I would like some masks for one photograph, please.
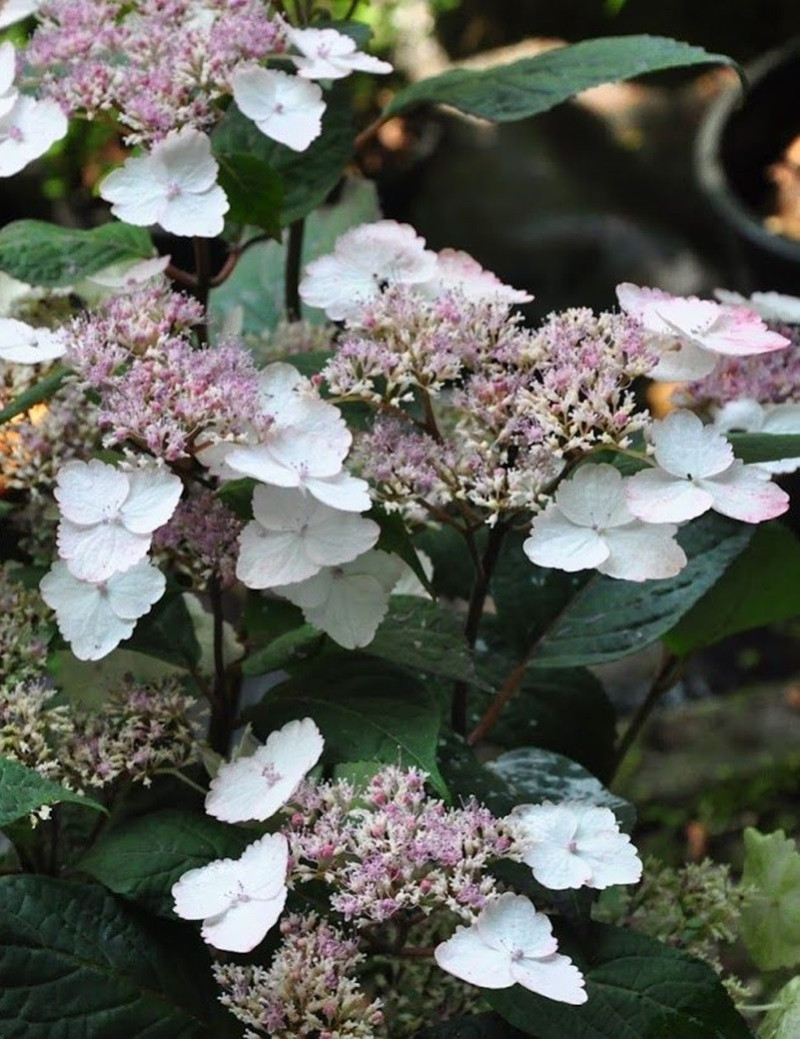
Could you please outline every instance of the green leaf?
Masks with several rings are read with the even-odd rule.
[[[588,999],[584,1005],[573,1006],[548,999],[516,986],[507,989],[484,991],[487,1002],[513,1026],[539,1038],[614,1038],[745,1038],[751,1035],[713,970],[704,963],[648,937],[631,931],[592,923],[578,950],[567,943],[560,944],[560,951],[570,955],[585,974]]]
[[[0,232],[0,269],[21,280],[37,286],[53,287],[71,284],[113,264],[152,256],[153,250],[149,234],[145,229],[118,222],[109,223],[87,230],[60,227],[46,222],[33,220],[19,220],[6,225]]]
[[[487,689],[487,685],[477,677],[473,661],[463,633],[462,621],[452,610],[415,596],[391,596],[389,611],[368,648],[369,654],[406,667],[415,672],[421,672],[463,681]]]
[[[283,182],[273,168],[254,155],[238,152],[221,154],[217,152],[215,156],[219,164],[218,182],[227,195],[230,206],[225,219],[238,223],[259,227],[276,238],[280,236],[281,224],[280,217],[283,199]]]
[[[248,590],[245,601],[243,624],[249,646],[256,648],[264,646],[280,636],[290,633],[303,625],[302,610],[287,601],[270,598],[258,591]]]
[[[104,834],[74,866],[90,875],[116,894],[143,905],[157,914],[172,916],[171,886],[189,869],[204,866],[215,859],[238,858],[254,837],[249,831],[221,823],[206,816],[175,809],[165,810],[139,817]]]
[[[447,791],[436,763],[437,739],[441,721],[439,705],[435,697],[404,670],[360,653],[325,655],[296,670],[290,679],[271,688],[258,706],[246,714],[261,738],[290,720],[310,716],[317,723],[325,739],[325,759],[331,763],[367,760],[417,766],[430,774],[432,783],[443,793]]]
[[[795,535],[779,523],[759,524],[749,546],[735,559],[722,576],[663,639],[673,653],[683,656],[738,632],[780,621],[800,614],[800,543]]]
[[[298,627],[277,637],[265,646],[254,652],[242,662],[242,674],[249,676],[257,676],[289,666],[314,654],[324,642],[325,636],[311,624],[303,624]]]
[[[540,639],[531,665],[535,668],[560,668],[594,664],[619,658],[648,646],[670,631],[718,579],[729,565],[745,548],[754,534],[755,526],[740,524],[714,514],[707,514],[679,531],[678,539],[686,552],[689,563],[675,578],[638,583],[597,576],[590,579],[552,622]]]
[[[0,757],[0,827],[4,827],[36,810],[43,805],[53,805],[65,802],[80,804],[99,812],[106,812],[104,807],[89,797],[73,792],[53,781],[43,777],[37,772],[12,759]]]
[[[24,875],[0,877],[0,1034],[11,1037],[34,1038],[77,1038],[94,1037],[185,1038],[237,1036],[235,1023],[218,1007],[207,953],[189,929],[160,920],[157,930],[97,886],[71,883],[43,876]]]
[[[124,649],[132,650],[184,668],[193,668],[201,659],[201,649],[197,640],[191,616],[179,590],[174,590],[172,594],[168,593],[138,623],[132,637],[121,644]]]
[[[479,1014],[448,1019],[436,1026],[416,1034],[417,1040],[434,1040],[434,1038],[442,1038],[452,1040],[496,1040],[496,1038],[522,1038],[530,1036],[529,1032],[521,1032],[512,1028],[497,1014],[489,1012]]]
[[[511,63],[480,70],[454,69],[414,84],[398,92],[384,111],[385,118],[423,103],[446,104],[468,114],[498,122],[518,120],[544,112],[586,89],[666,69],[712,63],[723,64],[739,69],[733,59],[668,38],[644,35],[632,35],[588,40]]]
[[[47,400],[55,394],[60,388],[68,374],[68,370],[61,366],[56,366],[36,384],[20,393],[0,411],[0,425],[27,411],[35,405]]]
[[[765,1040],[779,1040],[800,1035],[800,977],[795,977],[786,984],[770,1002],[773,1006],[761,1023],[758,1035]]]
[[[554,752],[536,748],[521,748],[506,753],[486,764],[486,769],[502,780],[507,790],[510,809],[519,804],[534,804],[546,801],[577,801],[610,808],[627,831],[635,824],[635,810],[630,803],[608,791],[599,780],[577,763]]]
[[[406,524],[398,513],[388,513],[379,506],[375,505],[369,512],[368,516],[380,526],[380,533],[376,548],[397,556],[407,564],[431,596],[435,599],[435,591],[423,567],[420,559],[412,541]]]
[[[744,885],[755,887],[756,893],[743,908],[741,920],[741,935],[755,964],[764,971],[800,964],[800,854],[795,843],[780,830],[768,835],[762,834],[754,828],[746,828],[744,834],[745,856],[742,880]]]
[[[747,463],[754,463],[776,461],[800,457],[800,434],[731,433],[727,433],[726,438],[732,446],[736,457]]]

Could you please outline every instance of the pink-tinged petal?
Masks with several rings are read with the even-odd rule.
[[[533,520],[530,536],[523,542],[523,551],[532,562],[540,566],[556,568],[570,572],[597,567],[609,556],[609,550],[603,536],[589,527],[579,527],[567,520],[556,506],[551,506]]]
[[[122,573],[111,575],[106,584],[107,594],[110,607],[119,618],[136,620],[148,612],[153,605],[162,597],[166,589],[166,579],[163,573],[146,559]]]
[[[114,519],[118,514],[130,491],[129,476],[122,470],[96,459],[89,462],[71,461],[60,468],[54,492],[62,516],[73,523],[87,526]]]
[[[205,866],[189,870],[173,885],[171,891],[174,901],[174,913],[185,920],[199,920],[220,914],[230,907],[231,899],[230,893],[236,890],[238,871],[238,862],[229,858],[212,862]]]
[[[763,321],[755,311],[745,307],[723,307],[720,317],[703,337],[703,345],[708,349],[723,355],[734,356],[745,356],[764,353],[786,348],[790,343],[789,339],[767,328]]]
[[[745,465],[738,460],[726,472],[717,476],[701,481],[703,488],[712,496],[714,510],[727,516],[749,523],[758,523],[781,515],[788,510],[790,502],[788,494],[769,479],[769,473],[758,465]]]
[[[610,530],[605,534],[610,553],[608,559],[597,568],[599,572],[614,578],[632,581],[642,581],[675,577],[687,564],[687,556],[675,540],[676,528],[671,524],[634,524],[629,527]]]
[[[66,561],[70,572],[81,580],[96,582],[104,581],[116,573],[124,571],[138,563],[147,555],[151,542],[151,534],[136,534],[129,531],[120,523],[116,521],[102,523],[91,526],[78,526],[63,518],[58,527],[57,541],[59,556]]]
[[[659,466],[668,473],[688,479],[712,476],[726,470],[734,460],[733,448],[715,427],[704,425],[698,417],[688,410],[678,410],[671,413],[663,420],[654,422],[649,433],[654,447],[654,456]]]
[[[648,306],[656,302],[661,302],[671,299],[670,294],[661,289],[638,286],[632,283],[621,283],[616,288],[616,293],[621,309],[640,321]]]
[[[233,952],[245,953],[254,949],[264,938],[278,920],[284,908],[288,893],[285,887],[278,895],[270,899],[250,899],[234,906],[223,913],[205,920],[200,933],[205,941],[217,949]]]
[[[621,474],[612,465],[588,463],[580,467],[572,477],[559,485],[555,497],[555,503],[568,520],[579,526],[603,530],[628,523],[631,519],[624,492]]]
[[[483,988],[496,989],[506,988],[514,984],[509,956],[504,951],[493,949],[485,944],[474,926],[469,927],[459,926],[451,938],[437,946],[434,951],[434,958],[441,969],[469,983]]]
[[[573,1005],[580,1005],[586,1002],[588,998],[584,986],[584,976],[568,957],[558,954],[554,954],[543,960],[524,959],[511,964],[511,972],[514,982],[531,991],[557,1001]]]
[[[298,784],[308,771],[315,766],[321,755],[324,748],[324,741],[322,735],[313,719],[307,717],[300,720],[293,720],[268,736],[263,752],[265,759],[269,761],[280,775],[285,778],[289,789],[279,804],[283,804],[294,792]]]
[[[518,290],[505,284],[493,273],[485,269],[468,253],[452,249],[443,249],[437,255],[437,266],[433,280],[422,285],[419,292],[427,298],[431,298],[445,292],[457,291],[470,301],[479,302],[501,301],[510,304],[520,304],[533,301],[533,295],[523,290]]]
[[[649,524],[679,523],[699,516],[712,508],[713,498],[709,491],[699,484],[667,473],[660,469],[653,468],[639,472],[626,481],[625,487],[629,508],[635,517]]]
[[[120,517],[126,528],[133,533],[149,534],[165,524],[170,519],[181,497],[183,485],[179,477],[165,469],[151,467],[128,472],[128,478],[130,490],[127,498],[120,510]]]
[[[477,919],[475,926],[483,941],[492,948],[505,950],[510,956],[521,953],[526,957],[548,957],[557,950],[557,941],[553,935],[550,920],[543,914],[538,912],[527,896],[505,893],[488,903]]]

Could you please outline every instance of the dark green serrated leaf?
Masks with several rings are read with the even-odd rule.
[[[201,649],[195,635],[192,619],[180,593],[176,590],[162,598],[138,623],[132,637],[121,644],[122,648],[132,650],[184,668],[192,668],[200,661]]]
[[[265,162],[253,155],[241,152],[227,153],[216,152],[215,156],[219,165],[218,181],[228,198],[229,208],[225,218],[234,222],[258,227],[275,237],[279,237],[281,229],[281,212],[283,201],[283,183],[281,177]]]
[[[154,253],[150,237],[145,229],[116,222],[87,230],[60,227],[46,222],[33,220],[19,220],[6,225],[0,232],[0,269],[21,280],[37,286],[54,287],[73,283],[115,263],[149,257]]]
[[[750,543],[711,588],[663,639],[672,654],[685,655],[736,633],[800,615],[800,543],[795,535],[779,523],[759,525]]]
[[[312,625],[304,624],[278,636],[264,647],[255,651],[242,662],[242,673],[248,676],[257,676],[286,667],[313,655],[325,641],[325,635]]]
[[[560,951],[569,954],[585,974],[588,999],[583,1005],[572,1006],[534,994],[517,986],[507,989],[486,991],[487,1002],[509,1023],[538,1038],[608,1038],[612,1040],[631,1038],[745,1038],[751,1035],[715,973],[704,963],[648,937],[631,931],[594,923],[577,949],[570,943],[560,943]]]
[[[60,388],[68,374],[68,370],[58,365],[33,386],[27,389],[18,395],[7,405],[0,410],[0,425],[27,411],[35,405],[47,400],[55,394]]]
[[[635,809],[630,803],[608,791],[598,779],[577,763],[559,754],[539,748],[520,748],[504,754],[486,764],[486,768],[505,784],[510,805],[506,811],[520,804],[536,804],[546,801],[560,802],[567,801],[583,802],[610,808],[627,831],[633,827],[636,817]]]
[[[254,837],[244,829],[226,825],[206,816],[175,809],[165,810],[139,817],[104,834],[76,864],[75,868],[89,874],[111,891],[164,916],[172,916],[171,886],[189,869],[204,866],[216,859],[238,858]]]
[[[731,563],[745,549],[756,529],[710,513],[681,529],[677,537],[688,557],[688,564],[675,578],[638,583],[597,576],[590,579],[552,622],[540,639],[530,666],[536,668],[560,668],[594,664],[619,658],[648,646],[670,631],[720,577]]]
[[[241,1030],[220,1008],[210,978],[210,962],[202,943],[187,929],[162,920],[156,928],[97,886],[71,883],[43,876],[26,875],[0,877],[0,1034],[12,1038],[84,1038],[88,1037],[189,1038],[237,1036]]]
[[[747,463],[771,462],[800,457],[800,434],[731,433],[726,433],[726,438],[732,446],[736,457]]]
[[[310,716],[317,723],[325,739],[325,759],[331,763],[368,760],[417,766],[430,774],[432,783],[442,792],[447,792],[436,762],[437,739],[441,722],[438,700],[406,671],[362,653],[326,655],[298,668],[290,679],[271,688],[257,707],[245,714],[261,738],[290,720]]]
[[[368,648],[369,654],[417,671],[463,681],[487,689],[487,685],[477,677],[473,661],[463,633],[462,623],[453,611],[419,597],[411,596],[392,596],[389,611]]]
[[[446,104],[468,114],[499,122],[517,120],[544,112],[586,89],[666,69],[712,63],[738,67],[733,59],[669,38],[645,35],[633,35],[589,40],[510,63],[480,70],[454,69],[414,84],[398,92],[384,111],[385,116],[397,114],[423,103]]]
[[[44,805],[53,805],[65,802],[80,804],[95,811],[106,812],[104,807],[92,799],[69,790],[57,783],[43,777],[37,772],[12,759],[0,757],[0,827],[4,827],[26,816]]]

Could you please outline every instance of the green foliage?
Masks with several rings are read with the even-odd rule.
[[[0,269],[16,278],[37,286],[54,287],[69,285],[113,264],[150,257],[153,252],[150,236],[145,229],[116,222],[87,230],[61,227],[37,220],[19,220],[6,225],[0,232]]]
[[[90,875],[114,893],[141,904],[155,913],[171,916],[172,904],[171,887],[189,869],[204,866],[215,859],[239,857],[254,836],[243,829],[224,824],[206,816],[175,809],[166,809],[128,821],[104,834],[78,862],[76,868]]]
[[[800,613],[800,543],[795,535],[779,523],[758,525],[750,543],[709,590],[663,639],[673,653],[683,656],[739,632],[790,618]]]
[[[765,1040],[777,1040],[800,1035],[800,977],[795,977],[785,984],[771,1002],[773,1006],[762,1021],[759,1031],[759,1036]]]
[[[210,963],[206,952],[190,930],[160,920],[156,928],[97,886],[71,883],[47,877],[26,875],[0,877],[0,1029],[1,1035],[26,1038],[141,1037],[201,1038],[240,1035],[231,1019],[219,1008],[213,988],[209,985]]]
[[[507,64],[479,70],[454,69],[414,84],[398,92],[387,107],[384,115],[394,115],[424,103],[446,104],[468,114],[499,122],[523,119],[546,111],[588,88],[667,69],[713,63],[737,67],[731,58],[667,38],[643,35],[632,35],[589,40]]]
[[[42,807],[66,802],[79,804],[96,811],[105,812],[104,807],[90,798],[69,790],[61,785],[42,776],[37,772],[12,759],[0,757],[0,827],[4,827],[22,818]]]
[[[219,164],[218,182],[227,195],[230,207],[225,218],[236,223],[253,225],[278,238],[282,227],[280,217],[283,200],[283,183],[279,175],[265,162],[251,154],[238,152],[218,154],[216,158]]]
[[[256,676],[286,667],[313,655],[320,649],[326,638],[324,634],[310,624],[303,624],[279,635],[265,646],[252,653],[242,664],[243,675]]]
[[[139,621],[131,638],[123,643],[123,647],[190,670],[200,661],[201,649],[195,634],[193,622],[178,588],[170,591]]]
[[[618,580],[596,575],[583,585],[539,637],[532,663],[535,668],[560,668],[593,664],[620,658],[650,645],[672,629],[676,624],[712,586],[747,545],[755,529],[713,514],[707,514],[680,531],[678,538],[689,559],[687,566],[674,578],[640,583]]]
[[[798,457],[800,453],[800,434],[738,433],[726,433],[726,438],[733,447],[735,455],[745,463],[769,462]]]
[[[447,1040],[495,1040],[500,1037],[507,1038],[523,1038],[529,1036],[529,1032],[521,1032],[511,1027],[498,1015],[492,1012],[486,1012],[480,1014],[449,1019],[435,1027],[416,1034],[420,1040],[433,1040],[438,1037]]]
[[[52,369],[36,384],[20,393],[7,405],[0,410],[0,424],[5,423],[27,411],[35,405],[47,400],[59,390],[68,373],[67,369],[58,365]]]
[[[795,843],[780,830],[768,835],[762,834],[754,828],[747,828],[744,833],[745,855],[742,882],[754,889],[754,894],[742,914],[741,935],[756,966],[765,971],[800,964],[800,854]]]
[[[588,1002],[574,1007],[545,998],[518,987],[487,992],[487,1000],[508,1022],[532,1036],[559,1038],[745,1038],[751,1034],[713,971],[705,964],[655,940],[630,931],[596,923],[591,925],[577,943],[560,943],[560,950],[570,955],[585,973]]]
[[[444,794],[446,789],[436,763],[436,751],[440,722],[440,710],[436,697],[404,669],[359,653],[324,655],[295,670],[291,678],[271,688],[257,707],[246,714],[261,738],[290,720],[310,716],[319,727],[325,739],[325,759],[332,763],[365,760],[419,767],[430,774],[432,783]]]

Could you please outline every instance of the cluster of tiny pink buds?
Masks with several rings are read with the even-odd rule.
[[[180,568],[190,574],[199,587],[205,587],[213,576],[223,589],[232,586],[236,579],[235,570],[239,550],[238,539],[245,524],[222,501],[209,490],[205,489],[179,503],[169,522],[154,534],[153,549],[166,551]]]
[[[305,915],[293,914],[283,919],[280,926],[283,940],[268,968],[223,964],[214,967],[214,977],[222,990],[221,1003],[249,1028],[255,1030],[250,1036],[285,1037],[372,1037],[383,1021],[380,1001],[370,1001],[353,976],[364,955],[359,953],[357,942],[348,938],[338,929],[314,913]]]
[[[243,61],[257,60],[285,50],[284,29],[261,0],[144,0],[129,5],[113,0],[47,0],[39,10],[40,23],[25,54],[29,74],[38,81],[40,93],[57,101],[70,114],[114,116],[131,130],[129,143],[159,141],[171,130],[185,126],[206,129],[216,121],[215,100],[230,92],[229,82],[233,69]]]
[[[317,785],[303,784],[291,801],[289,822],[284,829],[290,848],[290,878],[295,884],[315,878],[325,880],[332,887],[331,907],[358,927],[388,920],[405,911],[416,910],[426,914],[443,907],[470,921],[496,892],[495,881],[484,872],[489,862],[506,854],[512,839],[501,822],[473,799],[460,808],[448,808],[441,800],[430,797],[425,790],[426,774],[419,770],[385,767],[361,793],[345,782]]]
[[[800,326],[778,324],[769,326],[790,340],[790,345],[783,350],[761,355],[723,357],[711,374],[700,380],[690,383],[687,389],[691,399],[701,404],[711,403],[721,405],[743,398],[753,399],[764,404],[780,404],[797,401],[800,393]]]

